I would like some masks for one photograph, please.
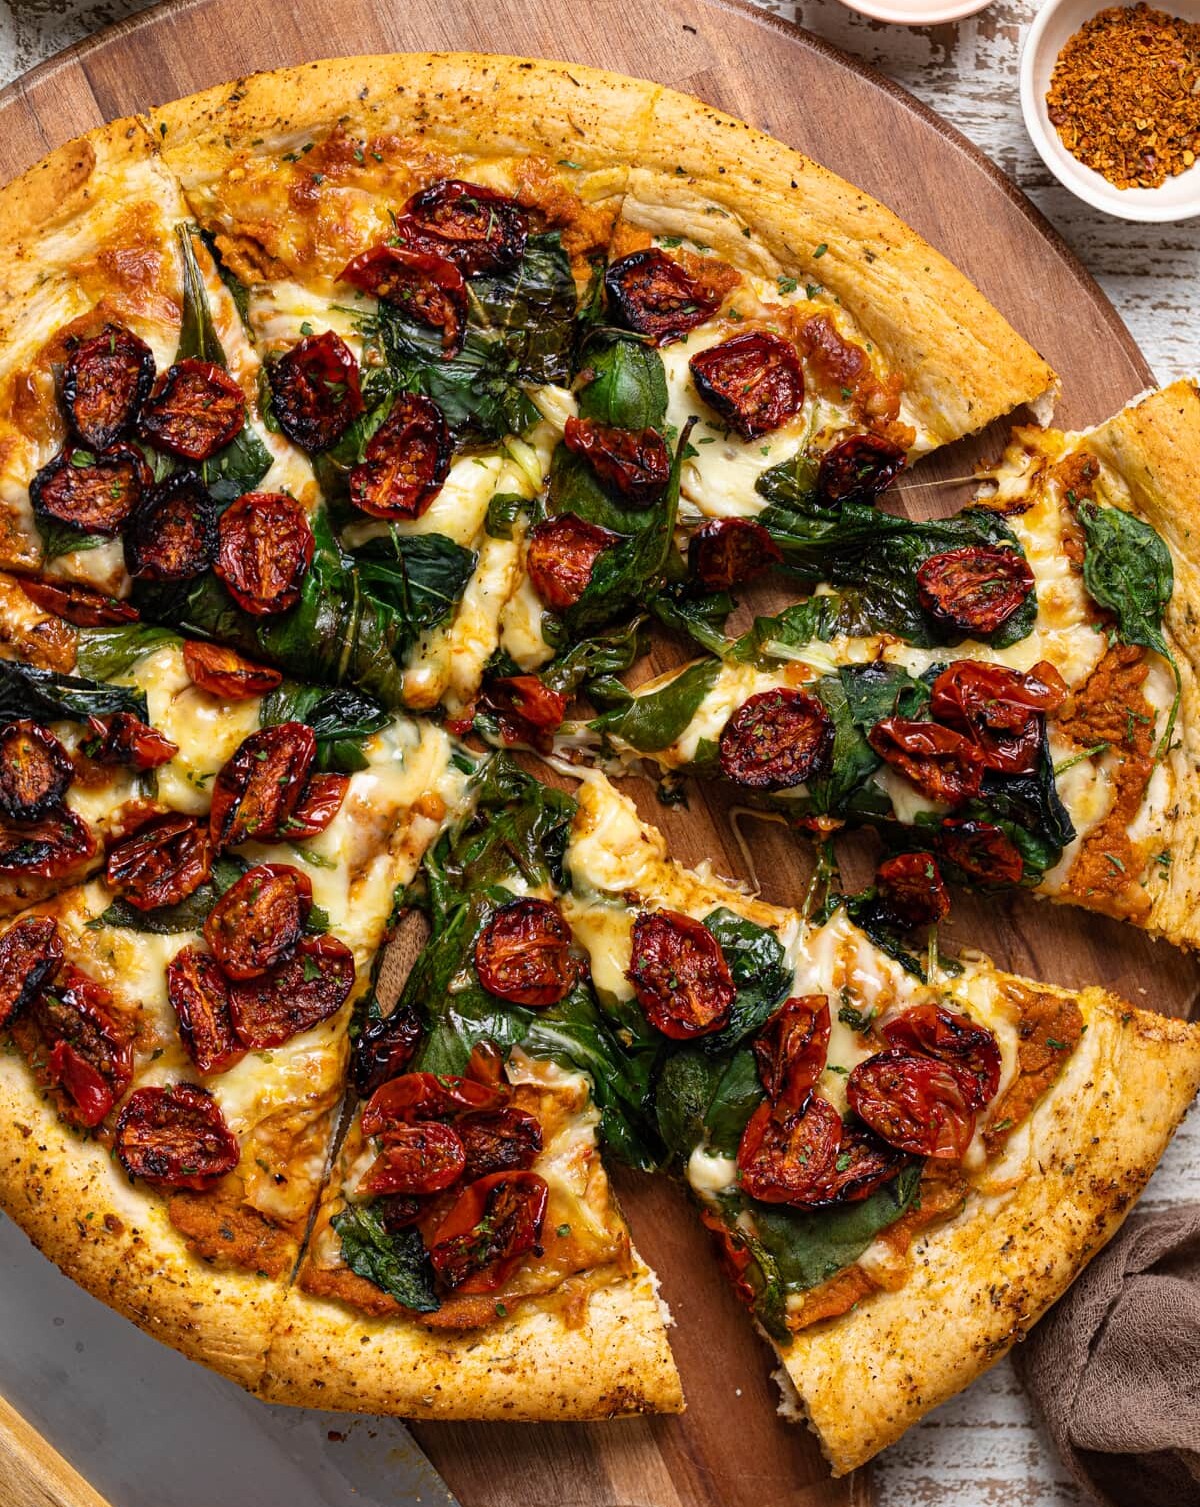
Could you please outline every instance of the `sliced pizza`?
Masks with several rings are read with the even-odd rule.
[[[712,639],[719,652],[640,686],[567,739],[680,773],[723,779],[750,803],[765,803],[809,830],[824,834],[849,821],[874,823],[897,853],[897,873],[930,864],[928,893],[908,920],[932,921],[945,899],[936,870],[981,889],[1014,886],[1122,918],[1187,946],[1200,940],[1189,787],[1197,757],[1196,640],[1190,605],[1196,575],[1190,520],[1197,465],[1192,438],[1200,419],[1196,388],[1178,382],[1085,434],[1020,429],[993,475],[994,496],[947,519],[918,522],[852,501],[832,507],[814,493],[793,497],[776,537],[812,596],[732,640]]]

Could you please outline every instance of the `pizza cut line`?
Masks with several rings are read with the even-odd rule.
[[[1200,1083],[1200,1032],[1088,990],[1076,994],[921,950],[953,881],[1026,884],[1190,942],[1187,782],[1195,724],[1188,508],[1195,390],[1177,384],[1084,436],[1018,429],[987,506],[920,524],[878,504],[908,464],[1055,388],[1054,375],[966,280],[878,203],[751,128],[654,84],[528,59],[433,55],[338,60],[237,81],[68,143],[0,195],[0,876],[0,1203],[65,1270],[148,1330],[271,1401],[435,1417],[594,1418],[683,1407],[663,1305],[608,1183],[612,1160],[681,1177],[836,1471],[858,1465],[994,1360],[1053,1301],[1124,1216]],[[878,823],[895,849],[869,892],[788,910],[667,858],[663,839],[588,760],[733,781],[820,836],[854,820]],[[649,626],[702,647],[704,659],[631,693],[619,678],[645,654]],[[735,596],[770,568],[801,601],[731,637]],[[580,783],[568,794],[487,743],[565,754]],[[429,934],[397,989],[388,938],[422,918]],[[940,1345],[915,1344],[931,1313],[955,1312]]]

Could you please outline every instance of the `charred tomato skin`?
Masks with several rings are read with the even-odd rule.
[[[138,621],[141,615],[132,604],[78,583],[54,580],[42,577],[19,577],[18,582],[24,594],[36,605],[77,627],[118,626]]]
[[[936,833],[935,845],[943,861],[957,869],[969,884],[981,887],[1005,887],[1019,885],[1024,877],[1024,860],[1017,846],[999,826],[982,820],[947,818]]]
[[[890,1017],[882,1027],[882,1035],[890,1048],[921,1053],[945,1062],[961,1073],[971,1107],[978,1110],[995,1097],[1000,1084],[1002,1061],[998,1043],[992,1031],[963,1014],[951,1011],[932,1002],[926,1002]]]
[[[930,556],[917,570],[916,577],[919,604],[935,621],[964,633],[986,636],[993,634],[1017,612],[1035,589],[1035,578],[1025,556],[1017,550],[978,545],[964,546]]]
[[[213,783],[210,830],[216,852],[252,839],[269,842],[286,836],[291,819],[304,794],[311,766],[316,756],[316,737],[311,727],[304,723],[290,722],[269,726],[249,735],[221,768]]]
[[[230,981],[241,981],[259,978],[293,953],[303,933],[305,922],[312,905],[312,886],[306,875],[290,865],[269,863],[255,865],[231,885],[215,904],[204,923],[204,938]]]
[[[534,1115],[512,1106],[495,1111],[477,1111],[464,1114],[456,1120],[455,1126],[465,1151],[466,1158],[463,1175],[468,1182],[499,1172],[529,1169],[534,1163],[544,1146],[541,1125]]]
[[[47,728],[27,717],[0,725],[0,813],[15,821],[33,821],[47,814],[59,805],[72,781],[74,769],[70,756],[56,736]]]
[[[567,696],[550,688],[536,675],[523,674],[496,678],[487,683],[480,699],[479,710],[496,716],[503,741],[510,745],[526,744],[547,752],[552,744],[551,734],[563,723],[568,704]]]
[[[106,859],[105,878],[110,887],[138,910],[147,911],[178,903],[192,894],[211,876],[212,850],[208,832],[196,819],[172,812],[154,815],[110,848]]]
[[[465,1294],[490,1292],[500,1287],[522,1257],[542,1252],[539,1243],[548,1203],[549,1186],[538,1174],[528,1171],[494,1173],[469,1184],[434,1234],[429,1253],[436,1274],[445,1287]]]
[[[885,910],[889,916],[905,928],[915,928],[933,925],[945,918],[950,909],[950,897],[933,853],[916,851],[897,854],[883,860],[876,869],[876,884]]]
[[[609,530],[586,521],[571,513],[563,513],[536,523],[528,536],[526,566],[530,581],[537,595],[551,611],[566,612],[580,601],[588,587],[598,558],[620,542],[620,536]]]
[[[35,475],[28,486],[35,517],[64,524],[80,532],[110,537],[119,533],[152,485],[153,476],[140,451],[131,445],[118,443],[96,453],[76,447],[66,447]]]
[[[101,1123],[127,1089],[133,1074],[132,1032],[113,1006],[112,996],[104,986],[68,963],[61,965],[56,978],[32,1000],[30,1014],[49,1053],[45,1066],[49,1081],[61,1089],[69,1100],[68,1118],[89,1129]]]
[[[755,694],[744,702],[724,725],[719,742],[720,767],[726,779],[747,788],[768,791],[792,788],[826,771],[833,756],[834,724],[829,712],[817,697],[797,688],[780,687]]]
[[[167,763],[179,752],[178,745],[132,714],[124,711],[109,715],[107,722],[93,716],[88,719],[89,738],[83,747],[88,758],[102,765],[130,767],[141,771],[157,768]]]
[[[94,833],[79,814],[64,805],[50,811],[34,822],[0,823],[0,873],[16,873],[54,879],[63,877],[78,869],[96,853],[97,843]]]
[[[361,1115],[361,1131],[367,1137],[383,1135],[396,1126],[430,1119],[454,1119],[465,1113],[496,1110],[504,1106],[511,1095],[507,1085],[488,1085],[471,1078],[425,1072],[408,1072],[389,1079],[373,1092]]]
[[[290,610],[299,600],[302,583],[314,556],[314,535],[302,504],[286,494],[252,492],[243,495],[222,513],[218,525],[218,550],[213,569],[229,593],[243,610],[255,616],[276,615]]]
[[[760,1077],[776,1120],[803,1112],[826,1064],[831,1028],[828,1000],[825,994],[788,998],[766,1022],[751,1045]]]
[[[690,573],[706,591],[724,591],[746,584],[783,560],[782,551],[763,525],[752,519],[730,517],[710,520],[692,534],[688,544],[688,562]]]
[[[236,438],[245,426],[245,397],[239,384],[225,369],[211,362],[190,357],[173,365],[159,378],[140,415],[139,433],[151,446],[196,464],[210,459]]]
[[[451,435],[441,410],[432,400],[419,394],[401,394],[396,398],[386,419],[367,443],[362,461],[351,469],[348,479],[350,502],[367,515],[388,520],[410,520],[422,516],[437,495],[449,473],[452,455]]]
[[[960,1162],[970,1143],[975,1128],[974,1089],[965,1082],[966,1075],[952,1065],[936,1058],[898,1048],[879,1053],[856,1065],[847,1079],[847,1099],[855,1114],[886,1143],[909,1155],[928,1157],[936,1161]]]
[[[184,470],[151,487],[133,513],[124,536],[125,563],[130,575],[143,580],[173,582],[193,579],[211,567],[216,558],[218,539],[216,505],[196,472]]]
[[[131,431],[155,379],[155,361],[150,347],[125,327],[108,323],[99,334],[74,346],[62,370],[59,393],[62,408],[72,430],[82,443],[95,450],[104,450]]]
[[[215,956],[191,945],[180,950],[166,967],[168,999],[176,1015],[180,1037],[196,1070],[205,1075],[216,1075],[226,1071],[244,1056],[245,1050],[236,1035],[231,1018],[227,980]]]
[[[604,280],[605,294],[610,312],[620,324],[637,333],[649,336],[656,345],[663,345],[679,339],[712,316],[720,305],[720,296],[701,287],[679,263],[657,248],[632,253],[612,263],[607,269]]]
[[[906,451],[893,443],[873,434],[853,434],[822,454],[818,469],[817,493],[819,501],[828,507],[843,504],[871,505],[896,479],[905,468],[907,461]]]
[[[671,457],[662,435],[652,428],[631,430],[587,418],[569,417],[565,423],[563,440],[567,450],[584,457],[605,488],[627,504],[639,508],[650,508],[663,497],[670,479]]]
[[[700,921],[676,911],[639,912],[633,924],[631,962],[626,974],[648,1022],[671,1040],[688,1040],[714,1033],[727,1023],[736,992],[728,965],[715,937]]]
[[[506,270],[516,266],[525,253],[528,234],[528,218],[515,200],[492,189],[461,180],[442,179],[427,186],[410,196],[395,224],[396,237],[404,247],[450,260],[465,277]]]
[[[351,349],[335,332],[331,330],[304,338],[266,366],[272,410],[283,434],[308,454],[326,451],[338,442],[352,422],[364,412],[359,367]]]
[[[694,355],[688,363],[693,382],[702,400],[742,439],[751,441],[777,429],[800,410],[804,396],[803,370],[795,347],[790,342],[765,330],[746,331]]]
[[[236,1167],[240,1156],[238,1141],[227,1124],[217,1102],[207,1089],[188,1083],[177,1083],[169,1086],[140,1088],[131,1095],[118,1118],[113,1150],[128,1175],[158,1187],[203,1190]]]
[[[445,1190],[460,1180],[466,1166],[466,1151],[455,1129],[440,1121],[419,1121],[390,1130],[384,1141],[381,1153],[365,1174],[359,1185],[358,1192],[368,1196],[399,1194],[424,1196]]]
[[[184,643],[182,652],[185,671],[196,686],[207,693],[226,701],[238,701],[265,696],[282,685],[282,671],[254,663],[226,646],[190,640]]]
[[[751,1197],[763,1202],[802,1205],[824,1199],[824,1179],[834,1169],[841,1141],[842,1121],[829,1101],[813,1093],[803,1112],[780,1119],[773,1112],[769,1100],[762,1103],[747,1122],[738,1147],[737,1158],[742,1188]]]
[[[355,257],[341,272],[340,278],[363,292],[401,309],[418,323],[442,331],[442,359],[451,359],[461,351],[465,339],[468,310],[468,291],[462,273],[446,255],[382,243]]]
[[[974,660],[956,660],[936,677],[931,688],[930,713],[936,720],[966,734],[976,746],[986,767],[1007,774],[1030,773],[1036,768],[1043,741],[1044,717],[1061,709],[1069,690],[1055,666],[1043,660],[1024,673],[1003,666]]]
[[[385,1083],[403,1073],[416,1050],[425,1029],[415,1009],[398,1005],[388,1015],[366,1021],[354,1041],[351,1054],[351,1080],[357,1093],[362,1097],[367,1098]]]
[[[230,1006],[237,1036],[250,1050],[274,1048],[336,1014],[351,994],[355,975],[354,957],[349,947],[333,935],[303,936],[291,956],[260,977],[230,983]]]
[[[338,814],[350,786],[350,776],[338,773],[322,773],[309,776],[300,798],[287,823],[286,829],[290,842],[303,841],[318,835],[328,827]]]
[[[15,921],[0,937],[0,1030],[16,1016],[52,981],[62,964],[64,955],[61,936],[55,919],[45,916],[28,916]]]
[[[477,938],[473,956],[479,979],[487,991],[509,1002],[533,1008],[544,1008],[559,1002],[570,992],[578,977],[578,965],[570,952],[572,933],[556,903],[522,897],[499,907],[483,926]]]
[[[978,795],[982,782],[984,765],[975,745],[962,734],[933,722],[919,721],[892,716],[876,724],[867,735],[871,747],[884,761],[898,769],[931,799],[952,806]]]

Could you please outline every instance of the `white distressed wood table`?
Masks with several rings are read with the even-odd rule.
[[[833,0],[759,0],[892,77],[970,137],[1034,200],[1102,284],[1162,382],[1200,370],[1200,221],[1180,226],[1143,226],[1109,219],[1075,200],[1045,171],[1024,130],[1018,103],[1017,69],[1021,35],[1038,6],[1014,0],[999,0],[986,11],[956,25],[906,29],[875,23],[845,10]],[[1082,1501],[1042,1434],[1008,1364],[1002,1364],[907,1435],[875,1468],[880,1507],[1069,1507]],[[71,42],[144,7],[143,0],[0,0],[0,86]],[[1142,1207],[1200,1199],[1200,1113],[1195,1113],[1179,1135],[1149,1187]]]

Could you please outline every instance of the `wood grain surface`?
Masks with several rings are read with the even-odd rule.
[[[90,40],[0,93],[0,178],[22,169],[60,141],[99,122],[253,69],[335,53],[465,47],[574,59],[654,78],[702,96],[801,148],[876,194],[961,265],[1065,378],[1060,418],[1073,426],[1097,421],[1147,384],[1149,368],[1105,299],[1062,241],[973,147],[891,85],[774,18],[722,0],[669,0],[633,11],[623,0],[410,0],[387,10],[355,0],[270,0],[252,8],[239,0],[180,0]],[[696,1507],[705,1502],[737,1507],[864,1503],[866,1480],[830,1484],[808,1435],[776,1421],[768,1358],[718,1277],[706,1245],[676,1189],[629,1176],[619,1186],[640,1247],[660,1272],[678,1325],[672,1336],[691,1404],[683,1420],[638,1420],[598,1428],[426,1425],[416,1432],[466,1506],[522,1503],[535,1507]],[[1096,980],[1177,1014],[1190,1008],[1200,980],[1196,965],[1117,926],[1019,898],[957,904],[949,938],[983,947],[1008,966],[1069,985]],[[694,797],[689,811],[659,809],[648,786],[636,790],[644,812],[666,828],[673,853],[688,862],[709,858],[722,873],[746,875],[720,796]],[[904,507],[918,516],[951,511],[965,500],[967,488],[944,485],[999,448],[999,429],[926,463],[904,488]],[[757,821],[746,831],[766,897],[795,903],[808,876],[804,850],[777,826]],[[863,842],[848,844],[846,878],[853,883],[868,871]],[[672,650],[659,645],[652,668],[670,663]]]
[[[110,1507],[91,1487],[10,1404],[0,1397],[0,1507]]]

